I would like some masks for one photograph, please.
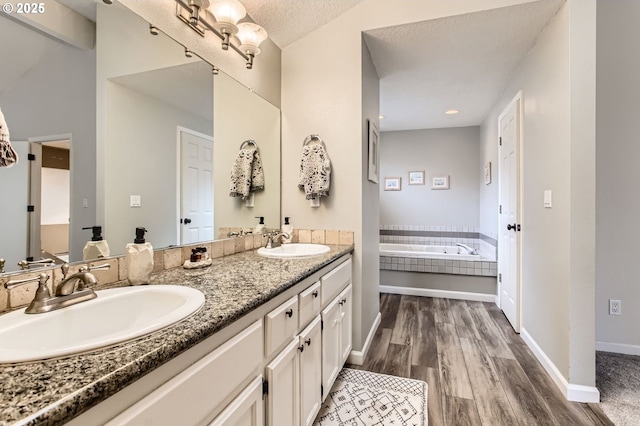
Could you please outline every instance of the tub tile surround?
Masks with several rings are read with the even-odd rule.
[[[265,258],[250,250],[223,257],[214,258],[212,267],[202,269],[186,270],[180,268],[166,269],[151,276],[153,284],[169,283],[187,285],[204,292],[206,300],[202,308],[193,315],[167,328],[135,340],[81,355],[52,360],[11,365],[0,365],[0,426],[22,421],[26,424],[61,424],[82,413],[209,336],[229,325],[247,313],[286,290],[331,262],[353,251],[353,245],[330,245],[330,252],[313,258],[289,260]],[[161,250],[164,259],[172,259],[176,252],[190,253],[182,248]],[[112,258],[117,276],[120,272],[120,258]],[[105,287],[121,285],[125,282],[105,283]],[[31,271],[29,276],[40,272]]]
[[[200,247],[206,247],[211,258],[215,259],[258,248],[264,245],[265,239],[265,234],[250,234],[242,236],[227,238],[228,232],[238,232],[243,228],[220,228],[220,235],[225,235],[224,239],[182,246],[159,249],[154,250],[154,273],[180,267],[189,259],[193,248]],[[124,285],[127,277],[127,268],[124,256],[115,256],[107,259],[98,259],[88,262],[79,262],[71,265],[69,273],[76,273],[82,265],[98,266],[106,263],[110,263],[110,269],[93,271],[99,282],[98,288],[109,287],[120,284]],[[336,230],[326,230],[297,229],[293,231],[292,242],[338,245],[354,245],[354,231]],[[0,314],[7,311],[25,307],[30,303],[34,296],[38,283],[34,282],[19,287],[9,292],[0,284]],[[22,272],[15,272],[2,276],[6,279],[17,280],[29,278],[36,278],[40,272],[45,272],[51,277],[48,282],[50,290],[62,280],[62,274],[59,267],[52,268],[48,267]]]
[[[477,250],[483,259],[471,261],[461,260],[427,259],[420,259],[405,257],[380,256],[380,269],[388,270],[463,275],[488,276],[493,277],[497,276],[497,240],[481,233],[476,227],[450,226],[402,225],[382,225],[380,231],[380,243],[454,246],[457,243],[465,244]]]

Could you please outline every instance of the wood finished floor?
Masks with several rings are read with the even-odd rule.
[[[364,365],[347,367],[422,380],[428,382],[428,396],[429,426],[450,425],[613,425],[597,404],[572,403],[566,400],[521,338],[513,330],[503,314],[495,304],[447,299],[382,294],[380,307],[382,318]]]

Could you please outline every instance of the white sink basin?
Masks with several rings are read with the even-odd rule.
[[[0,362],[7,363],[39,360],[73,354],[104,347],[142,336],[173,324],[197,311],[205,301],[203,293],[193,288],[170,285],[146,285],[96,291],[97,298],[51,312],[39,314],[25,314],[23,309],[0,316]]]
[[[293,243],[289,244],[283,244],[279,247],[268,249],[263,247],[258,249],[258,254],[266,257],[281,258],[296,258],[317,256],[318,255],[329,252],[330,248],[328,246],[320,244]]]

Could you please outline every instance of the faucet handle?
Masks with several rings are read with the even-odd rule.
[[[86,267],[86,271],[88,272],[94,270],[106,270],[110,269],[111,265],[107,263],[104,264],[95,266],[91,266],[89,263]]]
[[[63,275],[63,279],[66,278],[67,275],[69,271],[70,267],[69,263],[65,263],[61,266],[61,270]]]
[[[5,259],[0,258],[0,273],[4,273]]]

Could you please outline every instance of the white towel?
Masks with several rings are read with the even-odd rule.
[[[329,157],[323,146],[318,144],[304,146],[303,150],[298,187],[304,191],[306,195],[306,199],[315,199],[321,197],[325,197],[329,195],[330,183],[331,165]]]
[[[231,173],[230,194],[231,197],[242,197],[243,200],[248,198],[251,192],[253,192],[264,189],[265,182],[263,169],[259,153],[256,148],[247,148],[240,150],[233,165]]]
[[[10,167],[17,163],[19,159],[18,155],[11,145],[10,140],[10,135],[8,127],[3,114],[0,109],[0,167]]]

